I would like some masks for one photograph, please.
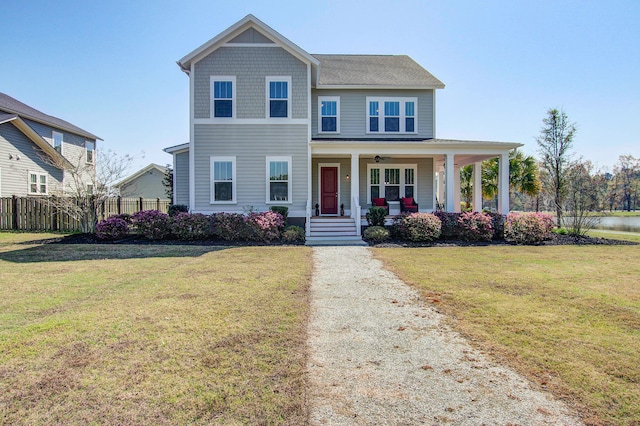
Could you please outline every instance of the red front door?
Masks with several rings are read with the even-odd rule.
[[[321,214],[338,214],[338,171],[337,167],[321,167]]]

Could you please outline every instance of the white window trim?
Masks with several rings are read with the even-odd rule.
[[[56,135],[59,135],[60,139],[60,150],[59,152],[62,156],[63,154],[64,138],[64,134],[63,133],[52,130],[52,139],[51,141],[52,145],[54,148],[55,150],[55,143]]]
[[[28,171],[28,182],[27,193],[30,195],[48,195],[49,184],[48,179],[48,174],[40,172]],[[36,188],[36,192],[31,192],[31,175],[36,175],[36,180],[37,184]],[[43,175],[45,178],[46,192],[40,192],[40,184],[41,186],[40,179]]]
[[[340,134],[340,96],[318,96],[318,134]],[[336,131],[322,131],[322,103],[325,101],[332,101],[336,102]]]
[[[292,76],[265,76],[265,117],[269,120],[274,120],[283,121],[292,119]],[[287,117],[270,117],[270,82],[288,82],[287,99]]]
[[[210,118],[216,120],[226,121],[230,120],[234,120],[237,118],[236,111],[237,102],[236,81],[236,76],[212,75],[214,76],[210,76]],[[232,81],[232,117],[215,117],[214,112],[215,114],[214,81]]]
[[[237,204],[236,175],[236,156],[210,156],[210,204]],[[214,166],[215,162],[232,162],[232,200],[217,201],[215,200],[214,171]]]
[[[413,135],[418,133],[418,97],[366,97],[366,133],[374,135],[376,134],[393,135],[401,134],[404,135],[409,134]],[[399,132],[388,132],[384,131],[384,102],[400,102],[400,123]],[[378,101],[378,108],[379,106],[378,117],[379,131],[375,132],[370,131],[370,117],[369,103]],[[414,132],[406,132],[406,102],[414,102]]]
[[[266,156],[266,171],[265,175],[266,179],[266,188],[265,203],[269,205],[292,204],[292,156]],[[288,187],[288,200],[284,201],[270,200],[270,162],[288,162],[288,181],[287,179]]]
[[[405,179],[405,169],[414,169],[414,183],[412,184],[414,188],[414,199],[416,203],[419,203],[418,198],[418,168],[417,164],[395,164],[391,163],[389,164],[369,163],[367,166],[367,204],[372,204],[371,195],[371,169],[380,169],[380,198],[386,198],[385,193],[384,172],[385,169],[400,169],[400,192],[402,197],[404,193],[406,184]]]
[[[96,143],[92,141],[88,140],[85,140],[85,162],[88,164],[95,164],[96,162]],[[87,144],[91,144],[93,146],[92,153],[92,161],[89,161],[87,158],[89,150],[88,151]]]

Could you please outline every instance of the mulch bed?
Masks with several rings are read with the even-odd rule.
[[[123,244],[152,245],[185,245],[208,246],[282,246],[301,245],[305,243],[286,243],[279,241],[270,242],[250,241],[203,240],[193,241],[171,240],[149,240],[141,236],[131,236],[121,240],[113,241],[106,241],[96,238],[94,234],[73,234],[47,241],[48,243],[63,244],[102,244],[106,245]],[[507,245],[512,245],[504,240],[497,240],[489,242],[471,242],[459,240],[440,240],[433,242],[418,243],[399,240],[393,240],[380,244],[369,243],[371,247],[449,247],[472,246]],[[554,234],[553,238],[538,245],[542,246],[563,245],[637,245],[638,243],[627,241],[590,237],[575,237],[567,235],[560,235]]]

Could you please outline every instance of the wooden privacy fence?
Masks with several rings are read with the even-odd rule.
[[[0,197],[0,230],[33,231],[81,231],[80,222],[63,206],[67,203],[60,203],[51,198],[43,197],[13,197]],[[98,207],[98,220],[102,220],[116,214],[126,213],[131,214],[143,210],[157,210],[167,213],[170,201],[166,199],[154,199],[114,197],[104,200]]]

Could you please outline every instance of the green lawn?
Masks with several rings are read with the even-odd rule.
[[[588,424],[640,424],[640,246],[490,246],[457,248],[374,249],[375,254],[403,279],[415,286],[440,310],[449,315],[454,326],[464,334],[473,338],[476,343],[577,407]]]
[[[262,247],[224,248],[177,245],[160,246],[43,244],[40,240],[58,235],[0,233],[0,424],[302,424],[306,419],[304,388],[307,292],[311,271],[311,250],[299,247]]]

